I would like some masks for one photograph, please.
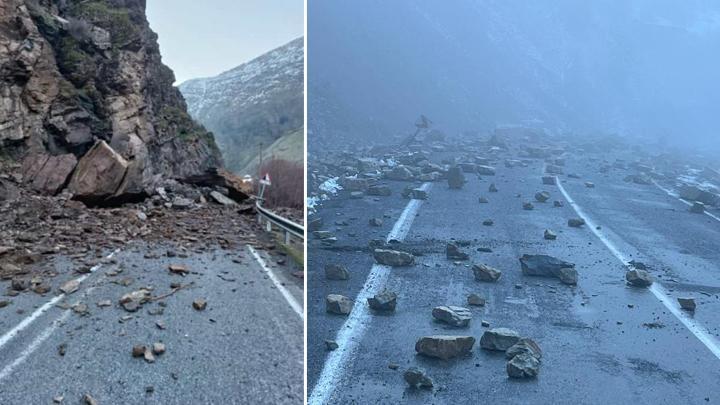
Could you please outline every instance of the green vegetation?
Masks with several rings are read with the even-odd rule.
[[[128,9],[110,6],[105,0],[94,0],[77,3],[72,7],[71,12],[77,17],[85,19],[102,28],[108,30],[111,34],[111,42],[114,48],[118,48],[122,47],[136,40],[140,37],[141,30],[138,24],[134,23],[132,18]]]

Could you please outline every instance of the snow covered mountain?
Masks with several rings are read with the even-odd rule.
[[[214,133],[223,155],[226,167],[239,174],[253,173],[255,169],[253,160],[258,154],[261,143],[267,154],[277,153],[277,148],[266,149],[277,144],[280,139],[302,131],[304,115],[304,39],[300,37],[249,62],[214,77],[188,80],[179,86],[187,102],[188,110],[192,117]],[[299,162],[303,162],[303,150],[299,147],[297,151],[284,150],[279,158]]]

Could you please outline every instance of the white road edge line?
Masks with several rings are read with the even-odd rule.
[[[1,349],[16,336],[30,325],[44,313],[65,297],[67,295],[63,293],[55,297],[40,307],[22,321],[16,326],[1,337],[0,338],[0,349]],[[85,274],[77,278],[77,282],[81,283],[89,276],[100,268],[101,264],[93,266],[90,270],[90,273]],[[108,260],[112,258],[119,250],[119,248],[109,254],[106,258]]]
[[[299,315],[301,319],[304,319],[303,310],[302,306],[298,302],[287,289],[283,286],[279,280],[272,271],[267,265],[263,259],[251,245],[246,245],[261,267],[268,275],[271,280],[283,296],[294,311]]]
[[[367,300],[379,291],[384,286],[390,271],[390,267],[383,265],[373,265],[365,283],[355,299],[355,304],[349,316],[339,330],[336,339],[339,348],[329,353],[324,364],[323,369],[307,402],[308,405],[323,405],[327,403],[340,381],[340,377],[344,372],[349,359],[351,359],[364,335],[369,324],[369,312],[366,304]],[[401,241],[405,238],[423,201],[413,199],[408,204],[388,235],[386,241],[393,239]],[[420,188],[427,192],[430,188],[432,183],[424,183]]]
[[[70,313],[70,309],[66,309],[61,316],[56,319],[35,338],[20,354],[15,360],[0,371],[0,381],[11,375],[15,368],[24,362],[44,341],[48,339],[61,323],[65,321]],[[26,318],[10,331],[0,338],[0,349],[37,319],[45,312],[66,296],[63,292],[39,308]],[[92,267],[89,273],[82,275],[76,279],[81,283],[86,279],[103,265],[99,264]],[[116,249],[106,257],[107,260],[111,259],[121,249]],[[90,288],[85,291],[84,295],[86,295],[93,289]]]
[[[662,186],[654,180],[653,179],[653,184],[661,190],[663,191],[670,196],[675,198],[686,205],[690,206],[694,205],[693,204],[681,198],[677,193]],[[704,211],[704,214],[720,222],[720,217],[717,216],[707,211]]]
[[[683,312],[664,288],[664,287],[655,281],[649,289],[658,300],[677,318],[683,323],[685,327],[720,360],[720,344],[716,338],[708,332],[706,328]],[[622,253],[597,227],[595,223],[570,196],[557,178],[557,185],[562,194],[578,215],[586,222],[586,225],[611,252],[619,260],[626,266],[631,259]]]

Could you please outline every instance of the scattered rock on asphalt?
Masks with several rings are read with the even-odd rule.
[[[524,275],[544,277],[557,277],[562,283],[572,285],[577,284],[578,275],[575,269],[575,264],[567,262],[551,256],[545,255],[529,255],[525,254],[520,258],[521,268]]]
[[[484,306],[486,302],[486,300],[478,295],[479,294],[472,293],[470,294],[469,294],[467,298],[467,302],[469,305],[476,306]]]
[[[523,209],[526,210],[532,210],[534,209],[534,205],[530,202],[524,202],[523,205]]]
[[[564,207],[564,203],[563,202],[559,200],[555,200],[553,203],[553,206],[557,208],[562,207]]]
[[[416,367],[412,367],[404,372],[403,376],[408,385],[414,388],[426,388],[431,389],[433,386],[433,382],[426,374],[425,370]]]
[[[522,353],[515,356],[506,363],[506,370],[509,377],[521,379],[532,378],[536,377],[539,372],[540,360],[528,353]]]
[[[10,305],[11,303],[11,301],[7,300],[0,300],[0,308],[4,308]]]
[[[142,357],[147,349],[145,345],[134,345],[132,349],[132,356],[135,357]]]
[[[222,205],[227,206],[233,206],[238,205],[237,202],[217,191],[212,191],[209,195],[213,200]]]
[[[392,192],[390,187],[386,185],[374,185],[376,186],[371,186],[367,189],[366,194],[372,196],[388,196],[392,195]]]
[[[595,184],[592,182],[585,182],[586,189],[587,188],[595,188]]]
[[[469,309],[463,307],[451,306],[437,306],[432,311],[432,315],[435,319],[455,327],[466,327],[472,318],[472,314]]]
[[[455,166],[450,168],[447,173],[447,179],[449,188],[454,189],[459,189],[463,187],[465,183],[465,178],[463,173],[460,167]]]
[[[482,197],[482,196],[478,198],[478,202],[482,204],[484,204],[489,203],[488,199],[484,197]]]
[[[410,196],[411,199],[423,200],[427,200],[428,196],[427,192],[424,190],[420,188],[414,188],[416,189],[412,189]]]
[[[377,294],[372,297],[368,298],[368,304],[370,308],[376,311],[389,312],[394,311],[396,307],[397,301],[397,294],[386,289]]]
[[[485,219],[482,224],[485,226],[492,226],[494,225],[494,221],[491,219]]]
[[[696,307],[696,303],[694,298],[686,297],[679,297],[677,299],[682,309],[692,312],[695,311]]]
[[[151,297],[151,292],[147,289],[144,288],[125,294],[120,298],[119,303],[126,311],[131,312],[135,312],[145,303],[149,301]]]
[[[544,191],[540,192],[537,192],[534,197],[535,197],[536,201],[543,203],[547,201],[550,197],[550,195],[548,192]]]
[[[498,190],[495,184],[496,183],[491,183],[488,189],[490,193],[491,192],[498,192]]]
[[[690,212],[693,213],[701,214],[705,212],[706,208],[704,203],[695,201],[693,204],[689,209]]]
[[[192,304],[193,308],[198,311],[202,311],[206,309],[207,305],[207,302],[203,299],[195,299]]]
[[[543,176],[542,179],[542,183],[545,185],[556,185],[557,183],[557,177],[555,176]]]
[[[578,228],[583,226],[584,224],[585,226],[585,220],[581,218],[572,218],[568,220],[568,226],[570,227],[574,227]]]
[[[440,358],[445,360],[470,353],[475,342],[475,338],[471,336],[460,336],[438,335],[421,337],[416,343],[415,348],[418,353],[430,357]]]
[[[414,264],[414,256],[409,253],[395,250],[385,249],[375,249],[373,253],[374,258],[379,264],[386,265],[393,267],[397,267],[408,266]]]
[[[80,283],[78,280],[74,279],[62,284],[59,290],[65,294],[71,294],[77,291],[79,287]]]
[[[498,351],[505,351],[520,341],[520,336],[516,331],[506,328],[494,328],[484,332],[480,340],[480,346],[482,349]]]
[[[350,275],[350,274],[346,267],[338,264],[326,264],[325,267],[325,273],[326,279],[331,280],[348,280]]]
[[[510,359],[517,355],[525,353],[529,353],[530,354],[538,359],[542,359],[542,352],[539,346],[535,341],[529,338],[522,338],[515,344],[506,350],[506,358]]]
[[[154,343],[152,346],[152,353],[155,355],[161,355],[165,353],[166,349],[166,348],[165,344],[161,343],[157,342],[159,343]]]
[[[83,397],[83,401],[85,405],[99,405],[99,402],[93,397],[89,394],[85,394]]]
[[[326,312],[335,314],[344,315],[348,315],[351,311],[353,307],[353,301],[349,298],[345,296],[337,294],[329,294],[326,298]]]
[[[544,239],[549,240],[556,240],[557,238],[557,234],[548,229],[545,229],[544,234]]]
[[[323,342],[325,343],[325,347],[327,351],[333,351],[339,348],[339,346],[336,341],[327,339]]]
[[[474,275],[476,281],[490,282],[494,282],[498,281],[502,274],[501,271],[491,267],[484,264],[474,264],[472,268]]]
[[[478,165],[477,168],[477,174],[478,174],[482,176],[488,175],[486,176],[494,176],[496,173],[496,169],[493,167],[485,165]]]
[[[651,275],[647,272],[643,270],[635,269],[626,272],[626,280],[629,285],[637,287],[648,287],[653,284],[653,279]]]
[[[446,247],[446,255],[447,259],[452,260],[468,260],[469,257],[467,253],[463,252],[453,243],[448,243]]]
[[[381,227],[383,224],[383,220],[379,218],[371,218],[369,221],[369,225],[372,226],[377,227]]]
[[[189,274],[189,270],[186,266],[178,264],[171,264],[170,263],[169,268],[170,273],[177,274],[183,276]]]

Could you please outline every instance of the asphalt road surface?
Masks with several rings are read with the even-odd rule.
[[[345,191],[325,202],[318,212],[328,230],[334,231],[339,241],[328,247],[311,240],[308,255],[308,388],[311,403],[536,403],[589,404],[626,403],[643,404],[720,403],[720,348],[720,222],[710,216],[689,213],[687,205],[653,185],[624,183],[622,175],[597,173],[596,164],[580,157],[568,160],[565,173],[581,173],[581,180],[560,176],[561,186],[542,185],[543,162],[537,159],[527,167],[506,168],[498,164],[496,177],[467,175],[468,183],[460,190],[450,190],[445,181],[429,184],[429,198],[422,202],[403,199],[398,193],[409,183],[387,182],[395,190],[392,196],[350,199]],[[417,338],[432,334],[471,335],[478,340],[485,330],[480,321],[488,321],[491,327],[508,327],[536,340],[544,352],[538,379],[514,380],[507,377],[504,354],[484,351],[476,343],[469,357],[441,361],[416,355],[414,348]],[[578,286],[567,286],[554,279],[522,276],[518,258],[524,254],[548,254],[575,263],[579,274]],[[389,237],[403,240],[403,246],[418,254],[414,267],[390,268],[375,265],[367,241]],[[471,307],[474,317],[468,328],[454,329],[433,321],[431,309],[439,305],[465,305],[469,293],[476,293],[487,299],[485,307]],[[626,287],[624,261],[644,261],[657,281],[652,289]],[[372,314],[364,299],[384,287],[398,294],[397,311],[390,315]],[[357,301],[349,318],[325,313],[325,296],[332,293],[346,295]],[[424,368],[435,383],[434,390],[410,389],[402,378],[402,372],[413,365]],[[498,283],[475,282],[469,263],[485,263],[504,272]],[[470,254],[470,261],[457,265],[445,257],[445,244],[453,238],[470,243],[461,249]],[[349,281],[326,281],[323,268],[328,263],[344,263],[352,273]],[[679,309],[676,297],[694,296],[699,306],[693,315]],[[582,228],[569,228],[566,221],[581,214],[590,222]],[[552,194],[547,203],[534,202],[533,194],[544,189]],[[340,347],[331,353],[325,350],[325,339],[336,340]],[[558,234],[557,240],[545,240],[542,233],[547,227]],[[385,219],[381,228],[367,226],[373,216]],[[522,202],[533,201],[536,209],[523,211]],[[500,192],[488,193],[489,183],[495,182]],[[565,207],[553,208],[553,200],[563,200]],[[482,226],[484,219],[494,219],[494,226]],[[490,199],[488,204],[477,203],[480,195]],[[596,188],[586,188],[585,181],[595,182]],[[477,251],[488,246],[492,253]]]
[[[12,304],[0,310],[0,404],[49,404],[61,396],[64,404],[79,404],[86,393],[102,404],[256,404],[303,403],[303,350],[302,283],[288,275],[290,271],[277,266],[274,259],[261,250],[256,251],[273,275],[268,273],[248,247],[236,252],[222,251],[191,252],[186,258],[166,256],[167,249],[151,249],[141,244],[128,244],[84,278],[79,290],[69,295],[58,295],[57,287],[71,278],[84,277],[73,273],[71,264],[60,256],[51,265],[61,274],[53,282],[53,292],[44,296],[26,292],[12,298]],[[122,295],[143,287],[153,287],[152,296],[156,297],[171,293],[170,283],[190,285],[164,298],[145,303],[139,311],[131,313],[120,307],[118,301]],[[157,342],[165,343],[167,351],[150,363],[130,355],[134,344],[152,345]],[[168,272],[169,264],[182,264],[191,270],[187,276],[173,275]],[[71,308],[77,303],[86,303],[89,312],[83,316]],[[195,310],[192,305],[195,299],[207,300],[207,308],[202,311]],[[109,308],[96,306],[102,300],[111,300]]]

